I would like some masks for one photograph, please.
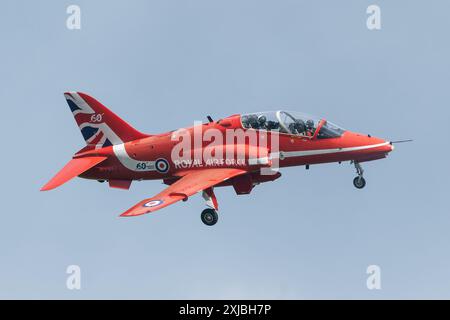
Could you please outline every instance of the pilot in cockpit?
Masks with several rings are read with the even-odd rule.
[[[242,119],[242,124],[244,128],[249,128],[257,130],[273,130],[277,131],[281,128],[279,122],[271,120],[267,120],[267,119],[266,115],[260,114],[261,115],[252,114],[250,115],[245,115]]]
[[[291,133],[291,134],[304,135],[306,130],[306,126],[304,121],[300,119],[295,119],[295,122],[289,124],[289,129]]]
[[[267,129],[267,120],[266,116],[262,115],[259,115],[257,119],[258,125],[258,129]]]
[[[256,115],[249,115],[246,120],[247,120],[247,123],[246,123],[249,128],[257,129],[259,128],[258,119]]]
[[[306,121],[306,135],[312,137],[314,136],[315,132],[315,130],[314,121],[310,119]]]
[[[268,118],[264,115],[259,115],[258,118],[259,129],[270,130],[278,130],[280,127],[279,123],[275,121],[269,120],[266,119]]]
[[[279,130],[280,126],[279,122],[270,120],[268,121],[267,122],[267,126],[266,124],[267,130]]]

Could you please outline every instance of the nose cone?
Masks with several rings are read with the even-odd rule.
[[[394,146],[393,146],[392,142],[380,138],[372,137],[370,142],[374,148],[377,152],[382,152],[387,154],[388,153],[394,150]]]
[[[394,146],[393,145],[390,141],[379,138],[373,137],[374,138],[370,138],[370,142],[366,141],[369,142],[368,148],[365,153],[369,160],[371,159],[375,160],[386,157],[387,155],[388,154],[394,150]]]
[[[394,150],[394,145],[390,141],[379,138],[375,138],[376,140],[377,141],[372,144],[375,146],[380,146],[375,149],[378,151],[386,153],[386,154]]]
[[[350,132],[346,132],[344,138],[353,146],[356,153],[354,158],[363,161],[374,160],[383,158],[389,153],[394,150],[393,144],[389,141],[384,139],[363,134]]]
[[[392,142],[385,141],[389,143],[386,145],[386,151],[387,153],[393,151],[395,148],[393,144],[392,143]]]

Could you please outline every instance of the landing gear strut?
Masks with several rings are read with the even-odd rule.
[[[216,224],[218,220],[218,215],[216,210],[210,208],[206,208],[208,209],[203,210],[201,214],[201,219],[204,224],[208,226],[212,226]]]
[[[366,183],[365,179],[363,178],[363,174],[364,170],[363,169],[359,163],[355,161],[353,161],[353,163],[354,165],[358,176],[354,178],[353,183],[356,188],[361,189],[365,187]]]
[[[201,215],[201,219],[204,224],[208,226],[212,226],[216,224],[218,220],[218,204],[216,196],[215,196],[213,188],[211,187],[212,188],[205,189],[202,194],[208,208],[202,211]]]

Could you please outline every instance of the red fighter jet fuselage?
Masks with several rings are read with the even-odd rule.
[[[355,166],[357,174],[353,181],[355,187],[361,189],[366,185],[360,163],[385,158],[394,148],[391,141],[345,130],[324,119],[288,111],[263,112],[241,115],[234,115],[215,121],[208,117],[209,122],[196,124],[190,127],[155,135],[144,134],[136,130],[92,97],[80,92],[67,92],[65,97],[86,142],[87,146],[75,154],[70,162],[43,187],[43,191],[53,189],[77,176],[83,178],[109,182],[110,187],[128,190],[133,180],[163,180],[169,187],[154,197],[142,201],[122,214],[122,216],[135,216],[155,211],[180,200],[186,201],[191,195],[201,191],[208,207],[202,212],[201,219],[207,225],[214,225],[218,219],[218,204],[213,187],[224,186],[233,186],[237,194],[249,194],[256,185],[280,178],[279,168],[291,166],[307,166],[323,163],[351,161]]]

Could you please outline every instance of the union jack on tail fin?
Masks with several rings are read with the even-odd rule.
[[[87,145],[87,149],[97,149],[113,145],[121,144],[130,141],[146,137],[148,136],[136,130],[98,101],[92,97],[84,93],[78,92],[66,92],[64,95],[77,124],[79,127]]]

